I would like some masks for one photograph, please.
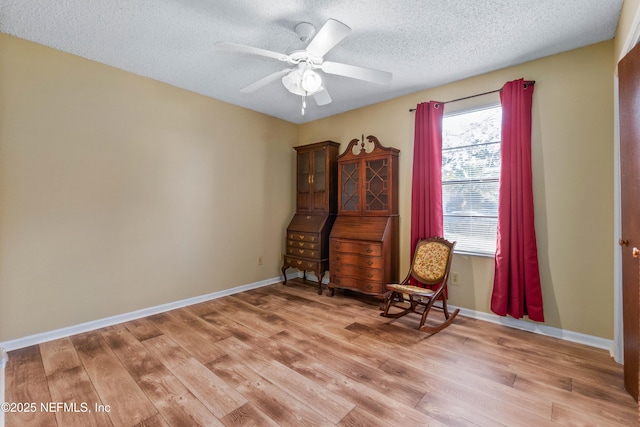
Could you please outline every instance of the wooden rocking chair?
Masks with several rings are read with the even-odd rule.
[[[459,308],[450,314],[447,307],[447,296],[445,292],[453,255],[453,249],[456,242],[452,242],[440,237],[433,237],[428,239],[420,240],[417,244],[409,273],[400,284],[387,284],[387,293],[385,297],[384,306],[381,316],[392,318],[398,318],[409,313],[422,314],[418,329],[428,333],[435,333],[449,326],[457,315]],[[445,320],[437,326],[431,326],[425,325],[426,318],[432,308],[443,310]],[[410,285],[410,277],[423,284],[430,285],[431,289]],[[409,307],[403,307],[396,305],[395,300],[406,305],[403,294],[409,296]],[[401,308],[402,312],[394,313],[388,313],[391,307]],[[434,304],[438,300],[442,303],[440,307]],[[419,310],[418,307],[425,307]]]

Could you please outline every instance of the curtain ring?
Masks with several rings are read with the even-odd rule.
[[[440,105],[439,103],[434,103],[434,107],[435,109],[439,109]]]

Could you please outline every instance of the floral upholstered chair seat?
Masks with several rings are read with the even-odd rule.
[[[399,292],[405,294],[411,293],[415,295],[424,296],[428,297],[433,295],[434,291],[430,289],[416,286],[412,285],[392,284],[388,284],[387,289]]]

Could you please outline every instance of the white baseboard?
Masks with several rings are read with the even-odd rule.
[[[281,278],[277,277],[261,281],[178,301],[92,321],[68,327],[3,342],[0,342],[0,348],[10,351],[77,334],[90,331],[152,315],[246,291],[281,282]],[[477,311],[449,305],[450,309],[460,308],[460,314],[464,316],[507,326],[598,348],[607,350],[613,355],[613,341],[576,332],[569,331],[525,321]],[[287,279],[302,277],[302,272],[287,273]],[[328,278],[322,281],[327,282]],[[315,280],[315,275],[311,275]]]
[[[566,330],[508,317],[504,317],[492,314],[449,305],[450,311],[459,308],[461,315],[489,322],[535,333],[565,340],[609,351],[610,354],[613,358],[613,341],[576,332]]]
[[[76,325],[3,342],[0,342],[0,348],[10,351],[77,334],[90,331],[136,319],[153,315],[202,302],[211,300],[281,282],[281,276],[261,281],[199,296],[143,309]],[[298,277],[296,273],[291,274],[287,274],[287,279]]]

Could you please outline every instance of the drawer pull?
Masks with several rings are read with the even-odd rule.
[[[338,250],[340,249],[340,245],[335,245],[335,249]]]
[[[367,275],[368,278],[372,278],[373,276],[374,275],[370,273],[368,274]]]
[[[336,256],[336,260],[339,261],[341,260],[341,257],[340,256]]]
[[[305,244],[303,242],[298,242],[299,246],[301,247]]]
[[[373,263],[373,261],[371,260],[367,260],[367,263],[370,267]]]
[[[373,252],[373,251],[370,247],[368,248],[367,248],[366,252],[369,253]]]
[[[299,235],[299,238],[302,240],[304,240],[305,236],[303,235]]]
[[[294,235],[292,234],[290,234],[290,238],[293,239],[294,237]]]
[[[302,263],[303,262],[299,260],[297,261],[296,261],[298,265],[301,265]]]
[[[304,250],[298,250],[299,253],[302,254],[304,253]]]
[[[341,270],[341,268],[339,267],[335,269],[337,270],[335,271],[340,272]]]
[[[311,240],[313,242],[317,239],[315,237],[311,237],[310,241]]]
[[[372,289],[372,285],[367,285],[366,289],[367,287],[367,290],[371,290]]]
[[[308,220],[312,218],[311,216],[306,216],[307,221]]]

